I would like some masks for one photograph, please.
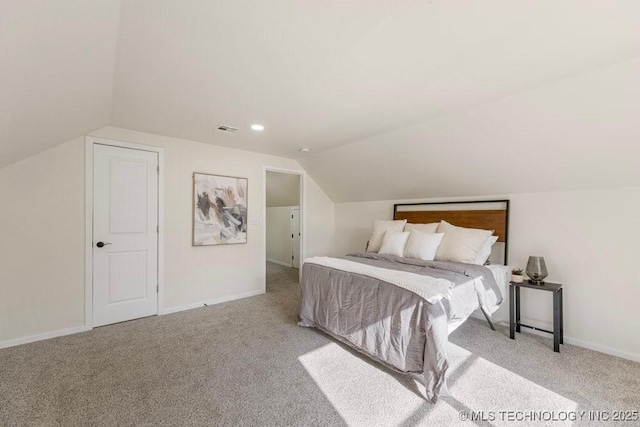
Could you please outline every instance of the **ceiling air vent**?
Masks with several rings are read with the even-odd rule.
[[[217,128],[217,129],[224,132],[233,133],[238,131],[238,129],[230,126],[222,125]]]

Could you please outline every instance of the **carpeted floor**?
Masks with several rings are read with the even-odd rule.
[[[159,317],[153,317],[100,328],[86,333],[0,350],[0,425],[379,425],[454,425],[470,411],[481,411],[485,419],[468,423],[482,425],[528,425],[531,417],[578,417],[572,424],[586,425],[586,418],[580,419],[580,411],[640,410],[640,364],[565,344],[560,355],[551,350],[551,339],[521,333],[516,341],[510,340],[506,328],[493,333],[485,323],[471,318],[451,336],[449,385],[452,395],[433,405],[423,400],[420,376],[393,373],[315,330],[297,327],[297,270],[268,264],[268,292],[261,296]],[[526,420],[519,423],[508,422],[509,417]],[[603,414],[586,412],[584,417]]]

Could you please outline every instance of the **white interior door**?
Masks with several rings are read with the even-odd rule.
[[[291,208],[291,225],[292,247],[292,268],[300,268],[300,236],[301,238],[300,229],[300,208]]]
[[[94,144],[93,209],[93,311],[94,327],[158,314],[158,154],[153,152]]]

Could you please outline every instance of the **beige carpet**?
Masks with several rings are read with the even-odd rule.
[[[568,345],[558,355],[551,350],[551,339],[522,334],[513,342],[504,328],[494,333],[481,321],[470,319],[450,337],[452,367],[449,378],[452,395],[433,405],[424,401],[419,376],[394,374],[314,330],[297,327],[297,271],[270,264],[268,293],[260,296],[160,317],[153,317],[100,328],[86,333],[0,350],[0,425],[446,425],[459,424],[460,411],[484,411],[484,418],[469,425],[524,425],[530,422],[507,422],[508,417],[566,417],[564,411],[608,410],[640,410],[640,364]],[[585,418],[565,424],[585,425]]]

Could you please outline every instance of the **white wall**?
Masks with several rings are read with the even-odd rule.
[[[298,169],[294,161],[122,129],[106,127],[93,135],[165,147],[165,309],[178,308],[227,297],[260,291],[264,288],[262,214],[264,165]],[[568,341],[631,358],[640,359],[639,317],[640,281],[636,268],[640,230],[640,187],[497,195],[512,199],[510,261],[523,267],[529,255],[545,255],[550,272],[550,279],[565,283],[565,330]],[[81,328],[84,322],[84,138],[79,138],[0,170],[0,321],[0,345],[36,335]],[[248,244],[198,248],[191,247],[191,176],[194,170],[249,177],[249,219],[258,219],[258,225],[250,225]],[[342,203],[335,205],[307,175],[305,182],[307,210],[307,256],[331,254],[339,255],[364,249],[373,218],[391,218],[393,201]],[[550,328],[551,302],[547,294],[523,291],[523,321],[545,328]],[[228,268],[242,263],[242,269]]]
[[[2,342],[54,331],[80,327],[84,324],[84,138],[81,137],[11,165],[0,170],[0,348]]]
[[[92,133],[92,135],[124,141],[165,147],[165,309],[172,310],[203,302],[263,291],[265,286],[264,259],[263,207],[264,199],[264,165],[301,170],[300,166],[293,160],[168,137],[111,127],[107,127]],[[248,243],[241,245],[191,247],[192,175],[194,171],[213,173],[224,175],[247,177],[249,185],[248,218]],[[324,208],[318,212],[308,208],[307,219],[310,223],[317,223],[322,210],[332,210],[329,199],[323,199],[313,191],[307,195],[309,205],[320,204]],[[312,232],[309,237],[310,247],[325,253],[330,250],[330,241],[314,242],[314,236]],[[311,179],[307,179],[307,185],[314,185]],[[324,228],[332,226],[327,223]]]
[[[305,257],[322,256],[327,256],[331,249],[335,231],[334,226],[335,204],[324,192],[308,174],[305,179],[306,213],[303,213],[306,223],[303,232],[303,239],[305,247]]]
[[[266,236],[267,260],[286,265],[291,266],[292,262],[291,213],[292,206],[286,206],[282,207],[266,207]]]
[[[293,160],[106,126],[90,135],[135,143],[165,147],[165,266],[164,311],[172,311],[222,299],[260,293],[265,287],[264,260],[263,206],[264,165],[301,170],[300,166]],[[80,138],[0,170],[0,273],[0,347],[14,344],[40,334],[53,334],[67,328],[83,328],[84,322],[84,138]],[[240,245],[191,247],[192,175],[195,171],[247,177],[249,184],[248,218],[248,243]],[[305,183],[307,194],[309,232],[307,238],[308,253],[315,255],[329,253],[334,222],[325,217],[333,215],[333,203],[308,176]]]
[[[584,346],[640,361],[640,335],[637,330],[640,323],[640,277],[637,270],[640,238],[640,186],[627,188],[512,194],[484,198],[507,198],[511,199],[510,241],[509,258],[510,264],[525,267],[529,255],[540,255],[545,257],[550,275],[548,280],[562,282],[564,286],[565,337],[567,342]],[[372,219],[392,218],[393,203],[406,201],[391,201],[340,203],[335,205],[335,243],[332,250],[333,256],[363,249],[370,234]],[[522,322],[547,329],[551,328],[552,302],[549,294],[523,289],[522,294]],[[497,314],[503,320],[509,319],[506,303]]]

